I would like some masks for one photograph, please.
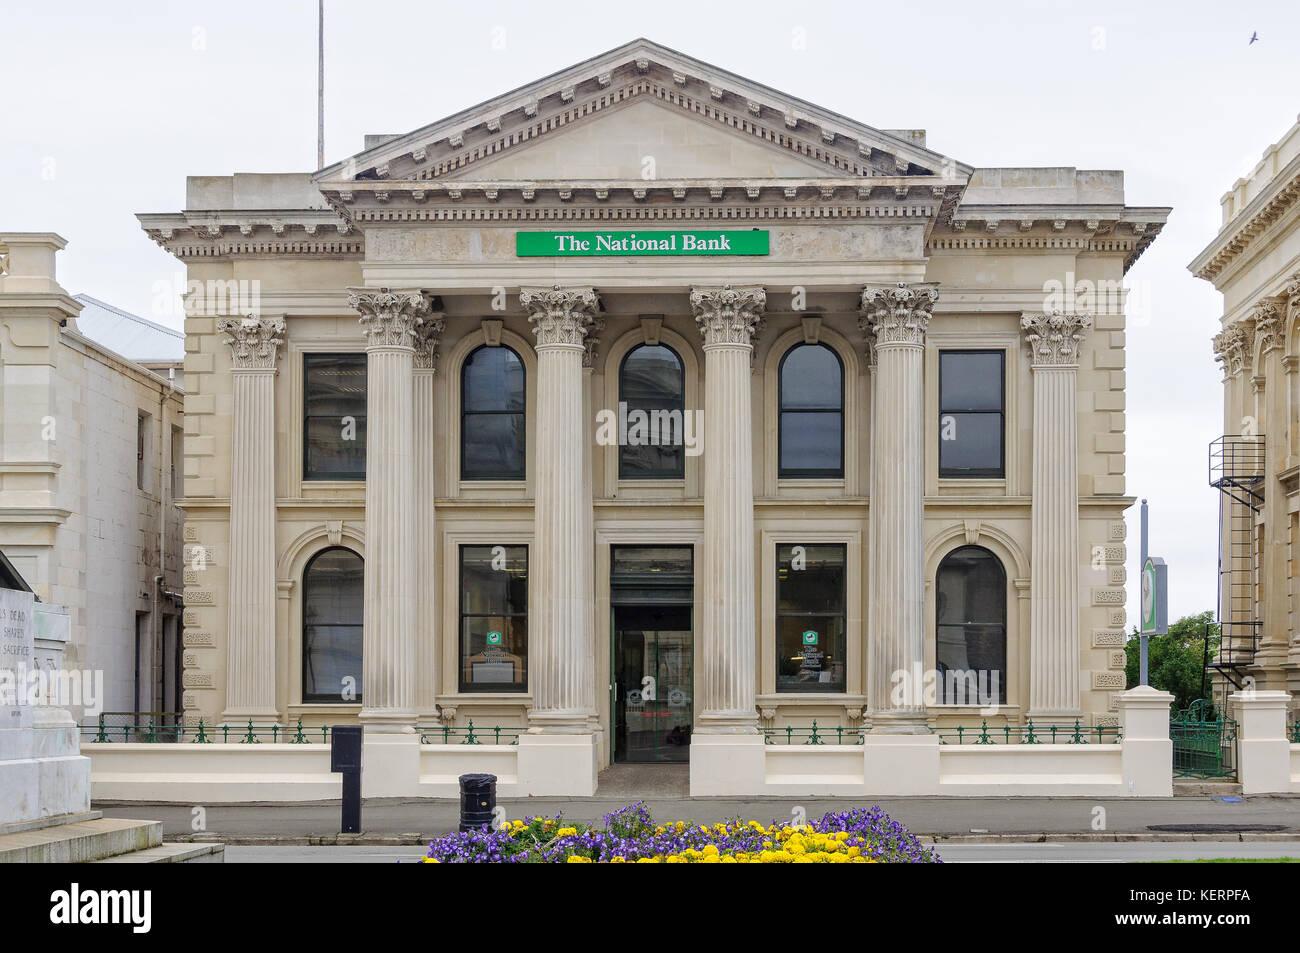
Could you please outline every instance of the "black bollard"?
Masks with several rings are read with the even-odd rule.
[[[461,808],[459,830],[463,832],[482,829],[486,824],[490,827],[493,822],[496,804],[496,776],[491,774],[466,774],[459,777],[461,797]]]
[[[363,726],[334,726],[332,730],[331,771],[342,773],[342,802],[341,833],[359,833],[361,829],[361,770]]]

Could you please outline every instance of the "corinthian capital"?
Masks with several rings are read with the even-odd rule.
[[[1213,347],[1215,359],[1224,365],[1225,374],[1231,377],[1243,372],[1252,362],[1253,327],[1248,323],[1237,323],[1229,326],[1213,338]]]
[[[763,323],[762,316],[766,303],[765,289],[757,286],[734,288],[729,285],[709,288],[693,288],[690,294],[690,304],[706,348],[717,345],[735,345],[752,346],[752,339],[761,331]]]
[[[282,317],[261,317],[250,315],[242,317],[229,316],[218,318],[217,330],[223,333],[232,349],[232,356],[235,369],[273,369],[276,364],[278,349],[284,342],[285,322]]]
[[[349,306],[360,312],[360,323],[367,340],[367,347],[415,347],[416,331],[430,307],[429,299],[423,292],[416,290],[403,291],[386,288],[371,289],[361,288],[349,288]]]
[[[1086,313],[1051,311],[1050,312],[1025,314],[1022,318],[1021,324],[1033,367],[1073,366],[1078,364],[1079,348],[1093,325],[1092,315]]]
[[[923,346],[926,331],[932,316],[932,308],[938,297],[938,283],[917,283],[909,284],[900,282],[895,285],[865,287],[861,295],[860,306],[863,316],[863,330],[869,330],[874,338],[874,348],[878,350],[892,345]]]
[[[557,285],[551,288],[522,288],[520,294],[521,305],[527,311],[532,324],[538,347],[584,347],[585,337],[598,312],[599,298],[592,287],[562,287]]]
[[[1261,354],[1284,346],[1285,330],[1284,316],[1276,305],[1270,301],[1262,301],[1251,309],[1249,320],[1254,326],[1254,342],[1256,351]]]
[[[414,367],[418,370],[436,370],[440,351],[440,339],[445,329],[445,317],[441,314],[425,316],[416,330]]]

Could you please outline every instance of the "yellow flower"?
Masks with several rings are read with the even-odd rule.
[[[592,863],[593,861],[588,857],[576,855],[572,855],[567,858],[567,863]]]

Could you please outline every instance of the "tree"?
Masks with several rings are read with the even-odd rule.
[[[1150,635],[1148,646],[1148,667],[1149,683],[1152,687],[1172,693],[1175,697],[1174,711],[1184,711],[1195,699],[1212,696],[1212,680],[1203,677],[1206,661],[1206,639],[1207,625],[1209,634],[1208,657],[1211,662],[1217,653],[1219,638],[1218,624],[1214,621],[1214,611],[1208,610],[1196,615],[1185,616],[1169,626],[1168,635]],[[1140,639],[1136,625],[1126,643],[1126,686],[1131,689],[1139,683]]]

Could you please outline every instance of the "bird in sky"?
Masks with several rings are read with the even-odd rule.
[[[1250,39],[1247,45],[1251,45],[1259,40],[1258,36],[1257,31],[1253,31]]]

